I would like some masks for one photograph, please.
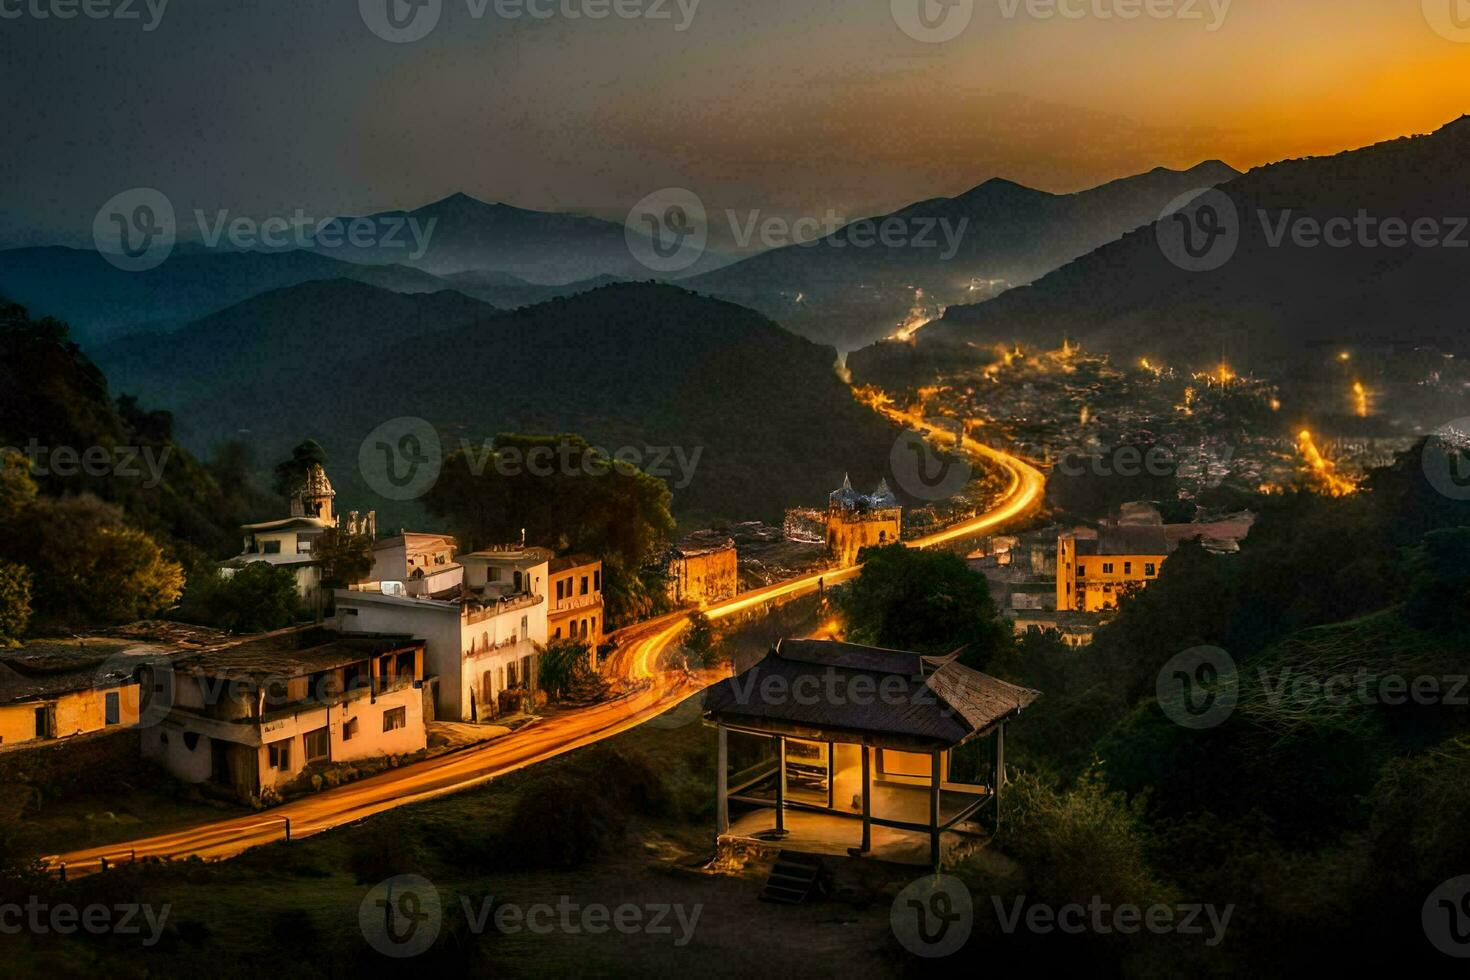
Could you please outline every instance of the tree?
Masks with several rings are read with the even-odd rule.
[[[312,555],[321,563],[322,585],[323,589],[344,588],[367,580],[373,565],[372,549],[374,542],[372,536],[367,534],[353,534],[338,528],[328,528],[312,542]]]
[[[1463,631],[1470,627],[1470,526],[1435,531],[1425,536],[1412,561],[1412,593],[1407,604],[1406,615],[1411,622],[1423,629],[1439,628]]]
[[[238,633],[266,632],[287,627],[302,619],[295,574],[288,569],[274,567],[262,562],[249,563],[228,577],[220,575],[216,569],[208,579],[203,572],[192,580],[178,618]]]
[[[21,565],[0,561],[0,647],[13,646],[24,636],[31,617],[32,576],[28,569]]]
[[[39,489],[31,475],[29,461],[20,453],[4,448],[0,453],[0,522],[11,519],[36,498]]]
[[[689,627],[685,635],[681,651],[684,657],[686,669],[700,669],[717,667],[722,662],[723,656],[720,647],[722,637],[713,625],[708,616],[702,612],[693,612],[689,618]]]
[[[576,435],[500,435],[491,450],[462,449],[445,459],[439,480],[423,501],[430,512],[448,522],[464,546],[475,547],[520,540],[523,529],[529,541],[562,553],[587,552],[604,561],[604,597],[609,606],[609,619],[619,620],[646,599],[649,591],[639,580],[639,573],[676,527],[668,509],[673,498],[663,482],[626,463],[614,461]]]
[[[313,465],[324,466],[327,462],[327,454],[323,447],[314,440],[307,440],[294,447],[290,458],[279,463],[275,467],[273,488],[280,497],[289,497],[304,484]]]
[[[0,545],[4,557],[28,566],[34,578],[33,605],[36,621],[48,627],[75,628],[123,623],[153,616],[176,605],[182,593],[185,578],[180,564],[166,557],[150,536],[125,524],[121,510],[88,495],[62,499],[38,498],[11,521]]]
[[[969,569],[962,558],[952,554],[914,550],[898,545],[864,551],[865,564],[859,578],[837,599],[854,642],[939,656],[963,649],[962,662],[981,667],[1008,642],[1009,632],[1001,623],[989,593],[987,579]]]
[[[592,652],[588,644],[578,639],[560,638],[540,649],[537,672],[538,685],[551,701],[560,701],[572,696],[597,696],[606,688],[592,664]]]

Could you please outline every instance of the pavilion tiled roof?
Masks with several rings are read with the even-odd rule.
[[[784,639],[764,659],[739,676],[724,681],[708,690],[703,707],[706,720],[759,731],[912,750],[934,750],[954,747],[1021,713],[1040,694],[961,665],[956,656],[938,657],[829,641]]]

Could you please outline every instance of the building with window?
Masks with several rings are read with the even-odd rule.
[[[605,628],[602,588],[602,561],[586,555],[572,555],[553,560],[548,567],[550,604],[548,615],[549,641],[567,638],[583,640],[595,652],[602,642]]]
[[[1165,562],[1184,541],[1196,541],[1210,554],[1238,553],[1241,541],[1247,537],[1256,518],[1248,511],[1213,523],[1169,524],[1105,524],[1096,530],[1081,528],[1059,535],[1056,559],[1056,610],[1092,613],[1115,609],[1121,595],[1133,588],[1143,588],[1156,579]]]
[[[351,512],[343,523],[334,511],[335,492],[323,468],[312,463],[305,482],[288,497],[289,517],[241,526],[244,539],[242,552],[221,565],[221,574],[228,576],[252,563],[261,563],[290,569],[295,574],[299,594],[304,602],[314,603],[320,590],[321,576],[320,564],[314,554],[314,542],[328,528],[341,528],[348,533],[376,537],[376,514]]]
[[[345,635],[320,627],[307,627],[231,642],[209,650],[158,659],[146,668],[144,687],[151,692],[169,691],[168,702],[146,707],[150,723],[143,728],[143,752],[184,782],[209,783],[233,791],[242,801],[257,800],[320,767],[377,757],[413,754],[426,748],[424,642],[407,635]]]
[[[424,640],[426,671],[434,677],[434,716],[439,719],[483,723],[520,708],[535,689],[538,648],[547,644],[549,566],[553,556],[547,549],[513,545],[459,555],[462,574],[459,584],[430,594],[413,594],[399,581],[371,582],[335,592],[336,622],[341,632],[402,633]]]
[[[1120,595],[1131,589],[1144,587],[1157,578],[1160,567],[1175,548],[1161,526],[1138,525],[1134,526],[1106,525],[1094,531],[1082,529],[1059,537],[1057,557],[1057,609],[1091,613],[1116,608]]]
[[[373,547],[373,566],[369,577],[372,582],[402,582],[408,595],[432,595],[461,585],[464,567],[456,561],[457,541],[452,535],[408,532],[404,531],[396,536],[376,541]]]
[[[0,749],[21,745],[33,745],[110,730],[119,730],[135,725],[139,717],[139,685],[126,666],[106,652],[100,652],[84,643],[37,643],[0,657]]]

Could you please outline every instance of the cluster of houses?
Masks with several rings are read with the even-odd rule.
[[[327,606],[318,541],[331,528],[371,540],[371,568],[365,580],[331,592],[331,613],[315,624],[247,638],[180,624],[149,623],[52,644],[35,644],[0,659],[0,751],[122,731],[139,731],[142,753],[184,781],[226,788],[243,800],[270,800],[297,782],[333,767],[424,752],[431,722],[501,723],[535,709],[540,651],[561,639],[586,644],[595,660],[607,636],[603,562],[585,553],[562,556],[523,541],[463,553],[450,534],[404,532],[377,541],[375,514],[336,514],[334,489],[321,466],[312,466],[290,500],[287,518],[244,526],[243,551],[220,566],[227,577],[257,562],[292,570],[304,608]],[[737,555],[729,536],[705,532],[677,542],[667,553],[670,598],[679,605],[721,601],[738,592]]]
[[[1019,635],[1033,630],[1057,632],[1069,646],[1089,646],[1097,630],[1117,608],[1123,594],[1146,587],[1158,578],[1165,563],[1184,541],[1197,540],[1208,552],[1235,553],[1253,525],[1255,515],[1246,512],[1206,523],[1165,524],[1156,505],[1145,502],[1128,503],[1098,527],[1051,527],[1023,535],[993,537],[970,560],[971,567],[988,577],[993,599]]]

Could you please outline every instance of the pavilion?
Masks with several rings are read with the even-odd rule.
[[[1004,781],[1004,728],[1039,696],[1038,692],[997,679],[959,664],[956,656],[934,657],[825,640],[783,639],[752,668],[709,689],[704,704],[704,721],[718,729],[717,816],[719,841],[782,842],[787,850],[863,855],[940,867],[945,832],[970,827],[988,814],[992,831],[997,824]],[[731,804],[740,809],[732,825]]]

